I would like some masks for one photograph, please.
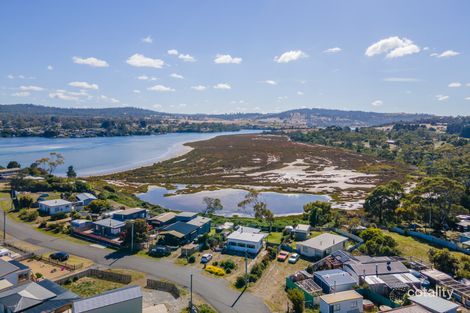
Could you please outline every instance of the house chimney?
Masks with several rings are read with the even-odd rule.
[[[378,278],[378,264],[376,264],[376,275]]]

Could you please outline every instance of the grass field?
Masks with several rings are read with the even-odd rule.
[[[64,287],[70,290],[78,295],[82,297],[88,297],[103,293],[104,292],[125,286],[122,284],[108,281],[94,278],[90,277],[85,277],[69,284],[64,285]]]

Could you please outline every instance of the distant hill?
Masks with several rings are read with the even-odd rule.
[[[98,118],[131,117],[138,118],[151,117],[157,119],[162,118],[170,118],[213,122],[211,121],[248,122],[253,124],[270,125],[282,127],[311,127],[344,126],[356,127],[371,126],[401,122],[407,122],[419,120],[433,119],[435,116],[427,114],[384,113],[357,111],[350,111],[316,108],[291,110],[279,113],[270,113],[266,114],[256,113],[215,114],[190,114],[168,113],[133,107],[107,108],[63,108],[43,106],[31,104],[13,104],[11,105],[0,105],[0,115],[21,115],[72,117]]]

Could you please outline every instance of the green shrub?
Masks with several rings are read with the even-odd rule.
[[[232,270],[236,268],[236,265],[233,260],[229,259],[228,259],[220,262],[220,266],[225,269],[226,273],[227,271],[228,270]]]
[[[238,288],[242,288],[244,287],[246,283],[245,276],[238,276],[235,283],[235,287]]]
[[[195,263],[196,259],[194,255],[190,256],[188,259],[188,263]]]
[[[21,209],[18,216],[19,216],[20,219],[27,222],[34,222],[38,218],[39,214],[37,210],[33,209]]]
[[[43,274],[38,272],[36,274],[35,272],[35,276],[38,280],[39,279],[43,277]]]
[[[304,310],[304,293],[300,290],[296,288],[288,290],[288,296],[289,300],[293,303],[293,308],[295,313],[302,313]]]

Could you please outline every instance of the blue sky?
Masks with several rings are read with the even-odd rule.
[[[304,107],[314,107],[385,112],[421,112],[445,115],[470,115],[470,109],[470,12],[470,2],[462,0],[423,1],[295,1],[140,1],[92,0],[70,1],[17,0],[0,2],[0,103],[30,103],[66,107],[91,107],[134,106],[169,112],[203,113],[250,112],[273,112]]]

